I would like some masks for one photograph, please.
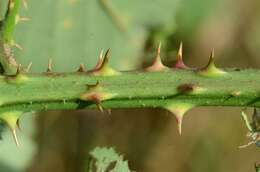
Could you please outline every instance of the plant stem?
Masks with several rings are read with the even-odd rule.
[[[18,15],[20,4],[20,0],[9,0],[7,11],[5,15],[5,18],[2,25],[1,30],[2,34],[2,38],[3,38],[5,43],[11,43],[13,39],[13,34],[16,23],[17,17],[20,15]]]
[[[16,76],[2,76],[0,80],[0,88],[1,92],[0,101],[0,112],[15,110],[25,111],[42,110],[73,109],[94,108],[96,102],[90,99],[85,101],[82,100],[81,96],[86,93],[93,92],[86,86],[95,84],[98,81],[103,89],[94,93],[100,95],[111,94],[111,96],[101,101],[101,106],[105,108],[136,108],[140,107],[163,108],[172,103],[181,103],[192,104],[195,106],[243,106],[260,107],[259,97],[260,89],[260,71],[251,69],[239,71],[229,69],[226,75],[218,77],[204,77],[193,71],[185,70],[175,70],[164,72],[124,72],[120,75],[112,76],[95,76],[86,73],[50,74],[20,74]],[[199,91],[195,89],[191,92],[180,90],[181,86],[189,84],[195,86]]]
[[[16,72],[17,64],[14,57],[11,49],[12,47],[18,45],[14,42],[13,38],[13,34],[14,30],[17,20],[19,17],[18,13],[20,5],[20,0],[9,0],[8,5],[7,12],[6,10],[5,18],[1,21],[0,26],[0,62],[5,74],[13,74]]]

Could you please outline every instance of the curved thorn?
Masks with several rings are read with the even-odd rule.
[[[226,74],[226,72],[216,67],[214,61],[214,49],[212,49],[209,59],[209,61],[207,65],[203,68],[198,71],[198,74],[205,76],[211,77],[218,76]]]
[[[94,72],[98,70],[101,66],[103,61],[103,49],[102,49],[99,55],[98,60],[94,68],[89,71],[90,72]]]
[[[214,59],[215,53],[215,52],[214,48],[213,48],[210,54],[209,61],[207,65],[207,67],[211,65],[215,65]]]
[[[110,48],[108,49],[107,50],[104,57],[102,64],[100,66],[99,70],[100,70],[106,65],[109,63],[110,55]]]
[[[120,73],[121,72],[117,71],[111,67],[110,67],[109,63],[110,53],[110,49],[108,49],[105,54],[104,58],[100,58],[102,57],[102,52],[100,56],[99,55],[99,60],[95,68],[89,71],[87,71],[94,75],[101,76],[106,76],[119,75]]]

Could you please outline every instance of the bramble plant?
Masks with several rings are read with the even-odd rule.
[[[161,60],[160,53],[161,44],[158,46],[157,53],[151,66],[144,69],[133,71],[118,71],[109,65],[110,50],[100,54],[97,64],[92,70],[86,70],[83,64],[80,64],[78,69],[70,73],[57,73],[52,70],[52,63],[50,60],[47,67],[47,71],[43,73],[30,73],[31,63],[24,69],[16,60],[12,51],[13,47],[22,48],[14,41],[13,34],[15,25],[21,21],[25,21],[29,19],[20,17],[18,13],[22,0],[9,0],[8,7],[4,18],[0,24],[0,61],[1,65],[0,88],[0,119],[11,129],[15,141],[18,146],[19,144],[16,134],[16,128],[20,117],[24,112],[55,110],[81,109],[90,108],[98,108],[101,112],[105,109],[118,108],[163,108],[173,113],[177,120],[179,133],[181,134],[182,128],[182,121],[186,112],[195,107],[202,106],[219,106],[260,107],[259,97],[260,87],[260,71],[255,69],[250,69],[242,70],[235,68],[231,68],[223,69],[217,68],[214,62],[214,51],[211,53],[208,64],[202,68],[191,68],[185,65],[182,56],[182,44],[180,44],[177,59],[175,64],[171,66],[165,66]],[[242,116],[249,130],[252,140],[249,144],[254,143],[259,145],[259,124],[260,118],[255,109],[251,125],[243,111]],[[24,6],[27,6],[25,1],[23,1]],[[256,170],[260,168],[256,166]]]

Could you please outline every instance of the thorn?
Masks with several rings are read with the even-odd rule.
[[[160,41],[157,49],[157,56],[160,55],[161,51],[161,43]]]
[[[23,47],[16,43],[13,45],[20,50],[22,51],[23,49]]]
[[[152,72],[161,71],[167,68],[166,67],[166,66],[163,65],[160,55],[161,51],[161,42],[160,42],[157,49],[157,53],[153,61],[152,65],[144,69],[147,70],[145,71]]]
[[[182,130],[182,128],[183,118],[186,112],[193,108],[195,105],[192,104],[182,103],[175,102],[175,103],[170,104],[165,107],[168,110],[174,114],[177,122],[178,128],[178,132],[181,136]]]
[[[226,99],[227,100],[231,98],[235,98],[241,95],[241,91],[234,91],[230,93]]]
[[[101,112],[103,112],[103,107],[101,105],[102,98],[101,95],[100,95],[97,93],[91,93],[93,94],[89,94],[88,99],[89,101],[93,101],[96,105],[98,110]]]
[[[78,72],[85,72],[85,69],[84,64],[81,63],[77,71]]]
[[[96,84],[91,85],[87,85],[88,93],[84,94],[83,94],[82,98],[84,97],[85,100],[91,101],[95,103],[97,107],[97,109],[101,112],[103,112],[103,107],[101,105],[102,98],[102,94],[97,91],[99,91],[103,88],[100,85],[99,81],[97,81]]]
[[[226,74],[226,72],[222,71],[224,70],[219,69],[215,66],[214,59],[214,48],[211,52],[208,64],[203,68],[198,71],[199,74],[205,76],[211,77],[218,76]]]
[[[19,143],[16,132],[15,128],[17,127],[18,120],[20,116],[23,113],[20,111],[12,111],[8,112],[5,112],[1,114],[0,115],[0,119],[8,126],[12,133],[13,139],[14,137],[15,144],[19,147],[20,144]]]
[[[103,56],[103,50],[101,50],[101,52],[99,56],[98,61],[94,69],[92,70],[95,71],[99,71],[103,69],[103,67],[104,69],[107,64],[108,66],[110,55],[110,49],[107,49],[107,50],[104,57]]]
[[[14,129],[13,128],[12,133],[16,146],[19,147],[20,147],[20,144],[17,137],[16,130]]]
[[[48,62],[47,70],[47,74],[48,73],[52,72],[52,59],[50,58]]]
[[[250,142],[244,145],[239,146],[239,149],[243,149],[250,146],[251,145],[256,143],[254,141],[250,141]]]
[[[22,69],[22,67],[20,63],[17,67],[16,76],[20,74]]]
[[[13,9],[14,7],[14,2],[12,0],[8,0],[8,7],[9,9]]]
[[[207,66],[214,65],[215,65],[214,59],[215,53],[215,52],[214,48],[213,48],[210,54],[210,56],[209,61]]]
[[[105,67],[105,66],[109,64],[110,54],[110,48],[108,49],[107,50],[104,57],[102,64],[100,66],[100,70]]]
[[[18,24],[19,22],[23,22],[30,21],[30,18],[26,17],[22,17],[18,15],[16,15],[16,18],[15,23]]]
[[[99,111],[103,113],[104,112],[103,108],[100,103],[96,103],[96,105]]]
[[[107,112],[110,116],[112,112],[111,109],[107,109]]]
[[[182,126],[183,116],[179,115],[181,116],[175,115],[178,127],[178,132],[180,136],[182,133]]]
[[[179,47],[178,54],[178,58],[182,59],[183,53],[183,43],[181,42]]]
[[[26,8],[24,9],[28,9],[28,5],[27,0],[22,0],[23,4],[23,6]]]
[[[102,101],[107,100],[113,98],[116,94],[104,92],[104,88],[100,84],[98,80],[95,84],[88,84],[87,87],[87,91],[80,96],[79,98],[84,101],[90,101],[94,102],[97,106],[98,109],[102,112],[103,112],[103,107],[102,109],[101,103]]]
[[[22,51],[23,50],[22,46],[17,43],[13,40],[11,41],[11,45]]]
[[[102,49],[99,55],[97,64],[96,65],[94,68],[94,70],[97,70],[101,67],[103,59],[103,49]]]
[[[250,122],[248,118],[246,113],[243,111],[241,112],[241,116],[247,128],[250,132],[253,132],[253,127],[252,127]]]
[[[102,49],[99,55],[97,63],[94,68],[89,71],[89,72],[93,72],[98,71],[101,67],[103,59],[103,49]]]
[[[102,58],[102,51],[99,57],[98,63],[97,64],[94,69],[93,69],[87,72],[93,73],[91,74],[95,75],[102,76],[107,76],[118,75],[121,73],[117,71],[110,67],[109,63],[110,53],[110,49],[108,49],[105,54],[104,58]]]
[[[27,67],[26,69],[26,73],[29,73],[31,69],[32,65],[32,62],[30,62]]]
[[[190,67],[188,67],[184,64],[183,57],[183,45],[181,41],[178,52],[176,59],[176,62],[174,66],[175,69],[187,69]]]

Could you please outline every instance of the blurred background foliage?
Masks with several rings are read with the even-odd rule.
[[[155,54],[155,47],[162,41],[162,57],[165,63],[169,65],[175,60],[176,50],[181,40],[184,44],[184,59],[189,66],[199,67],[207,63],[209,52],[215,47],[217,65],[224,67],[238,67],[243,68],[260,66],[259,53],[260,55],[260,0],[160,0],[133,0],[129,1],[115,0],[44,0],[38,1],[28,0],[29,9],[21,12],[23,16],[27,16],[31,18],[30,22],[18,24],[15,33],[16,42],[23,46],[24,51],[14,50],[18,60],[24,66],[33,61],[32,72],[41,72],[46,70],[47,62],[49,58],[53,59],[55,71],[75,71],[81,62],[89,68],[95,65],[99,53],[102,49],[111,48],[111,64],[119,70],[128,70],[135,69],[148,65]],[[197,108],[191,111],[185,116],[183,133],[181,137],[177,134],[175,118],[164,110],[154,109],[121,109],[113,110],[111,115],[93,110],[75,111],[56,111],[37,114],[25,114],[21,120],[21,131],[19,137],[21,144],[21,148],[16,148],[8,130],[4,131],[3,139],[0,143],[0,171],[7,172],[42,172],[50,171],[61,172],[84,171],[88,160],[90,150],[97,146],[112,146],[128,160],[130,168],[136,171],[149,172],[165,171],[194,172],[208,171],[217,172],[235,171],[237,172],[254,171],[254,163],[260,161],[258,149],[254,145],[246,149],[238,149],[238,146],[247,143],[246,134],[246,129],[240,117],[240,108]],[[0,0],[0,15],[3,16],[6,0]]]

